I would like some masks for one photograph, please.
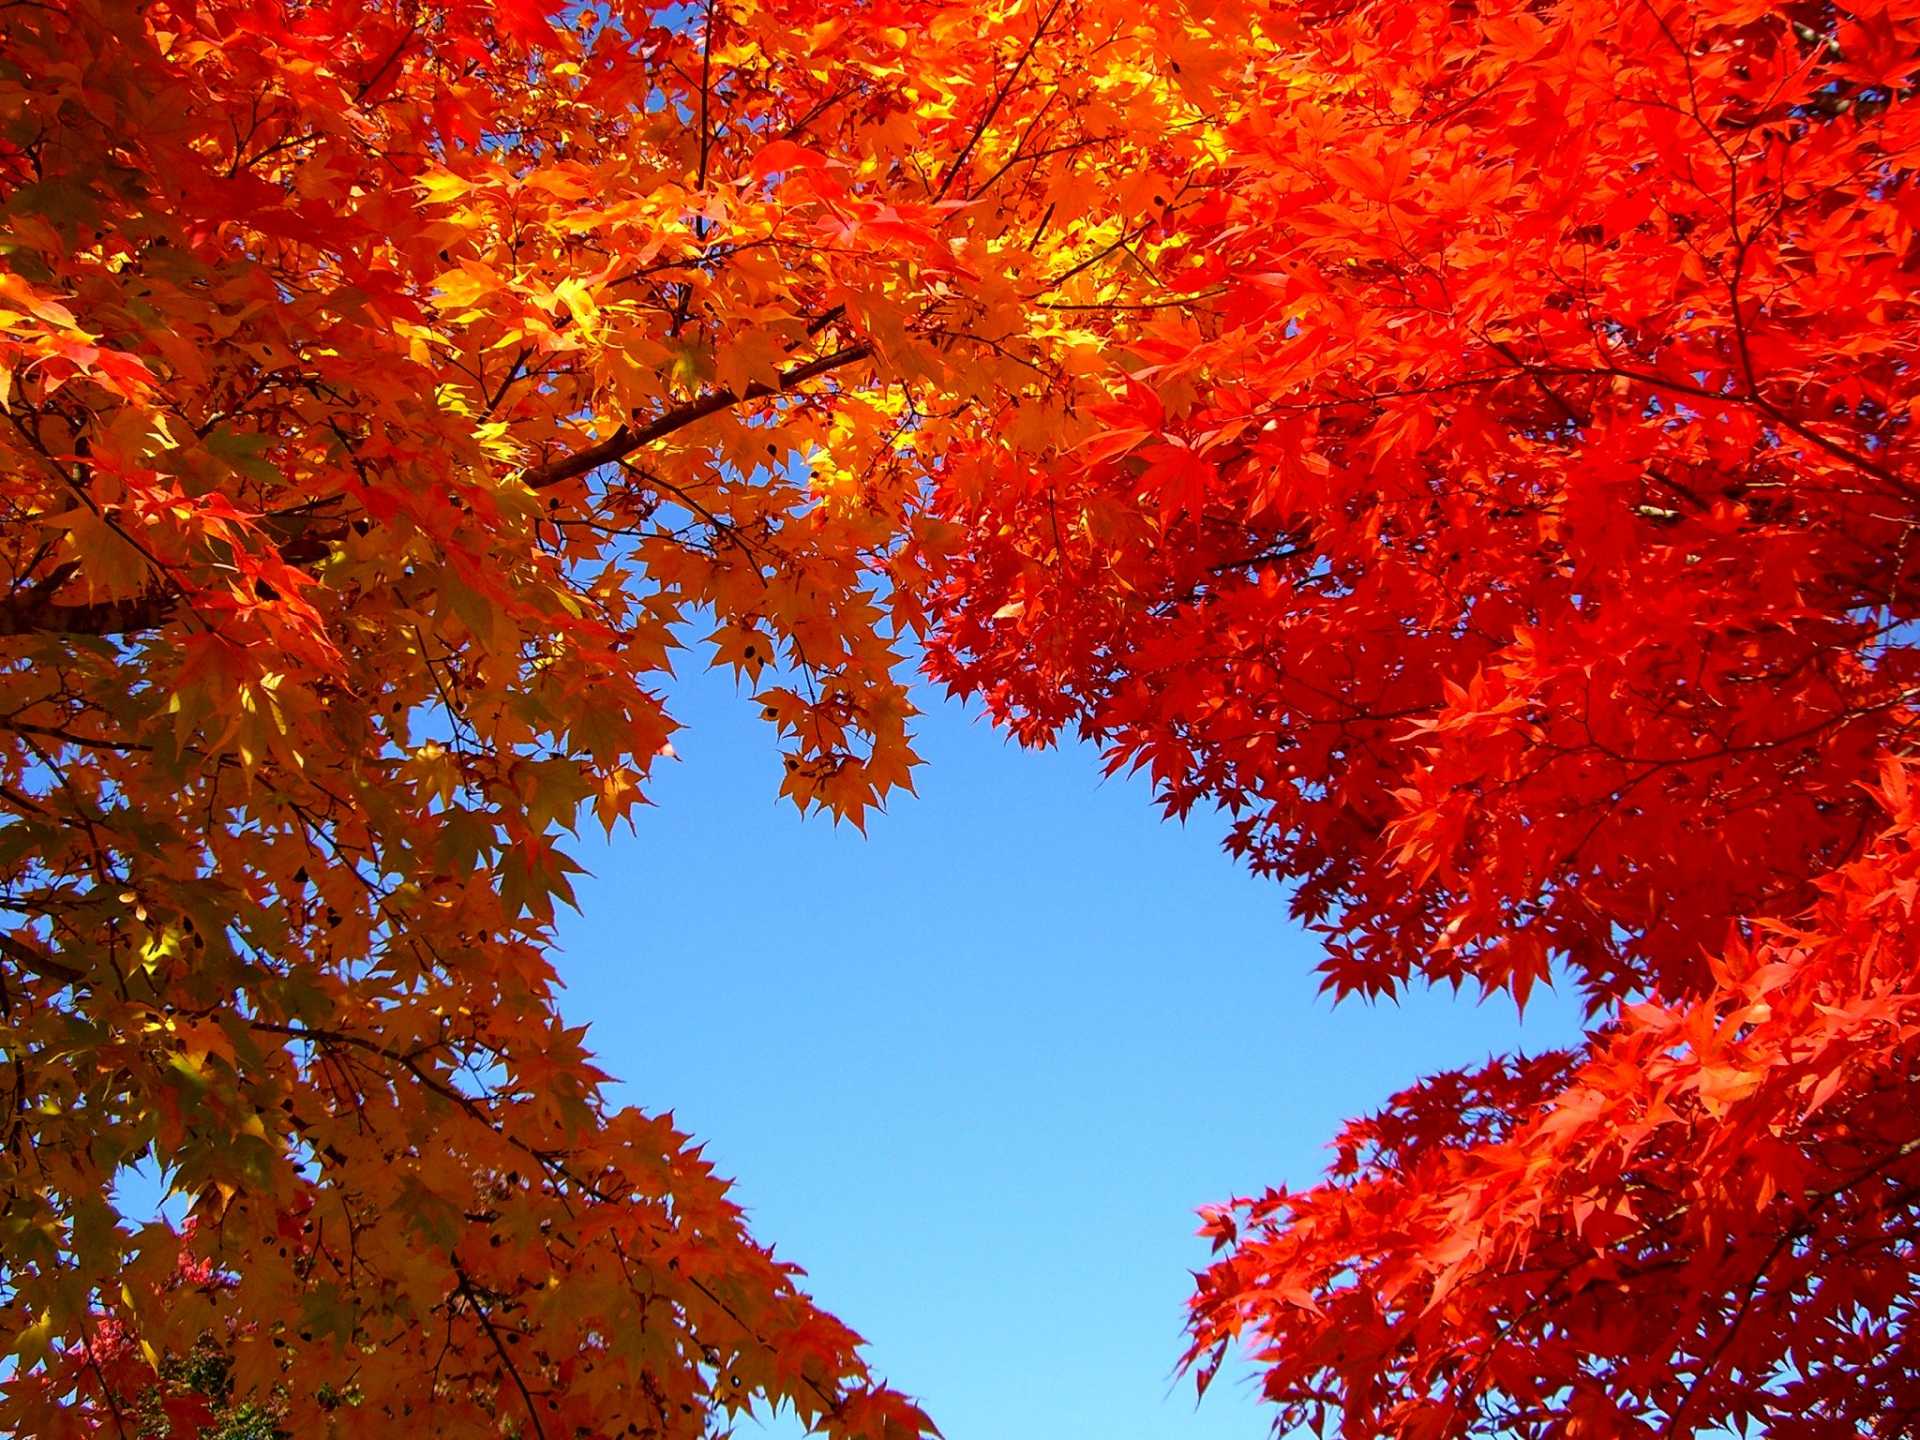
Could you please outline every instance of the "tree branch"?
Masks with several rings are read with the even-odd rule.
[[[10,934],[0,934],[0,953],[20,967],[43,978],[67,984],[77,983],[85,979],[84,972],[40,953]]]
[[[121,599],[74,604],[59,602],[55,597],[78,572],[78,566],[71,562],[59,566],[34,585],[17,587],[0,605],[0,637],[46,634],[112,635],[150,629],[162,623],[176,609],[176,598],[154,589]]]
[[[1063,1],[1055,0],[1053,4],[1039,21],[1035,32],[996,92],[962,148],[949,164],[934,194],[935,201],[943,200],[987,129],[997,115],[1002,105],[1046,34]]]
[[[607,439],[523,472],[522,480],[534,490],[548,488],[617,461],[652,442],[745,401],[768,398],[787,393],[808,381],[872,356],[872,345],[863,341],[782,371],[775,384],[753,383],[740,392],[725,388],[668,410],[638,428],[624,424]],[[55,596],[79,570],[69,562],[30,587],[18,587],[0,603],[0,638],[37,634],[121,635],[158,628],[176,612],[177,598],[155,590],[116,600],[74,604],[57,602]],[[338,530],[296,528],[282,548],[282,558],[292,564],[308,563],[321,557]]]
[[[638,428],[624,424],[606,439],[561,458],[528,469],[520,478],[535,490],[551,487],[622,459],[658,439],[747,400],[767,398],[788,392],[807,381],[871,356],[873,348],[864,341],[784,371],[773,385],[756,382],[741,392],[725,388],[667,411]]]

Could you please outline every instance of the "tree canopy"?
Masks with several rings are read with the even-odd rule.
[[[1755,1425],[1774,1435],[1910,1434],[1920,1410],[1913,1316],[1920,1193],[1914,830],[1916,415],[1920,10],[1712,0],[1410,5],[1361,0],[1269,17],[1265,62],[1240,79],[1218,169],[1182,236],[1216,294],[1154,318],[1084,442],[942,491],[938,507],[964,530],[935,591],[937,669],[1033,739],[1074,725],[1155,778],[1170,813],[1213,802],[1233,813],[1230,848],[1294,885],[1293,910],[1325,935],[1328,990],[1377,997],[1430,981],[1525,998],[1549,977],[1583,987],[1596,1027],[1582,1048],[1428,1080],[1343,1132],[1325,1185],[1238,1201],[1207,1222],[1224,1256],[1199,1279],[1190,1355],[1204,1381],[1235,1339],[1253,1343],[1283,1427],[1337,1422],[1347,1436],[1682,1434]]]
[[[1206,95],[1172,74],[1199,34],[1184,8],[1069,3],[588,5],[77,2],[7,7],[0,53],[0,506],[0,883],[5,1126],[2,1428],[19,1435],[129,1434],[156,1372],[212,1347],[229,1387],[295,1435],[410,1424],[447,1436],[705,1435],[745,1405],[781,1404],[834,1436],[918,1434],[926,1420],[866,1374],[852,1332],[808,1303],[668,1117],[616,1109],[555,1002],[550,927],[574,869],[560,832],[630,816],[672,731],[665,691],[671,652],[708,631],[778,735],[793,801],[853,822],[910,780],[907,702],[884,561],[928,476],[957,445],[1044,426],[1100,352],[1079,306],[1143,293],[1170,182],[1207,144]],[[144,1162],[193,1202],[188,1232],[125,1216],[114,1187]]]
[[[1324,1184],[1234,1201],[1206,1219],[1222,1254],[1197,1282],[1189,1359],[1203,1386],[1234,1343],[1251,1344],[1280,1423],[1391,1436],[1908,1433],[1920,1411],[1911,1311],[1920,1213],[1914,594],[1918,7],[1709,0],[1355,0],[1139,7],[1110,0],[712,0],[708,5],[65,0],[8,7],[0,26],[0,1055],[3,1059],[0,1427],[52,1437],[255,1426],[302,1434],[420,1424],[451,1436],[702,1436],[770,1405],[844,1440],[930,1430],[761,1244],[671,1117],[617,1108],[554,997],[553,914],[570,896],[566,831],[630,819],[671,736],[671,657],[707,643],[770,723],[794,803],[855,824],[911,783],[909,656],[1035,744],[1074,729],[1152,777],[1169,813],[1224,806],[1236,854],[1290,885],[1335,995],[1383,996],[1429,981],[1526,998],[1545,981],[1581,986],[1593,1026],[1580,1048],[1427,1079],[1344,1131]],[[128,1216],[115,1190],[145,1164],[192,1201],[185,1230]]]

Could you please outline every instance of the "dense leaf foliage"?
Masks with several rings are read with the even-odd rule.
[[[1920,263],[1920,8],[1718,0],[1472,0],[1454,4],[1314,3],[1265,15],[1200,197],[1163,264],[1187,298],[1138,327],[1087,420],[1039,465],[1014,454],[945,476],[935,509],[952,526],[932,588],[938,670],[1035,740],[1074,725],[1155,779],[1171,813],[1212,801],[1233,813],[1230,847],[1294,885],[1294,909],[1325,933],[1329,990],[1377,997],[1429,980],[1526,996],[1551,976],[1584,987],[1597,1025],[1580,1050],[1434,1078],[1344,1133],[1325,1184],[1226,1206],[1207,1225],[1225,1255],[1199,1278],[1190,1354],[1204,1383],[1234,1340],[1252,1342],[1282,1425],[1336,1425],[1350,1436],[1677,1434],[1751,1423],[1778,1435],[1907,1434],[1920,1419],[1920,1360],[1912,1327],[1920,1221],[1920,982],[1912,764],[1920,479],[1913,462]]]
[[[1201,34],[1182,6],[716,1],[700,6],[219,0],[64,0],[0,7],[0,1075],[0,1430],[39,1437],[196,1430],[181,1366],[215,1364],[221,1422],[315,1436],[418,1426],[438,1436],[696,1436],[746,1407],[784,1406],[834,1436],[915,1435],[925,1419],[866,1373],[853,1333],[812,1306],[669,1118],[616,1107],[555,1003],[550,926],[577,867],[555,840],[587,813],[609,828],[631,814],[669,737],[669,654],[706,633],[780,736],[789,797],[853,822],[908,782],[914,759],[882,559],[944,454],[1056,405],[1102,344],[1079,308],[1093,294],[1142,304],[1140,214],[1204,145],[1206,90],[1177,74]],[[130,1209],[139,1165],[191,1204],[186,1232]]]
[[[671,733],[669,657],[703,634],[780,736],[789,797],[853,823],[911,781],[903,633],[921,634],[932,670],[1036,742],[1074,726],[1154,778],[1170,812],[1224,805],[1236,853],[1290,883],[1339,997],[1437,981],[1525,998],[1545,980],[1582,987],[1595,1027],[1578,1049],[1428,1079],[1342,1133],[1327,1181],[1213,1212],[1189,1355],[1204,1384],[1236,1341],[1253,1345],[1281,1421],[1373,1435],[1909,1434],[1920,1417],[1912,1316],[1920,1225],[1920,781],[1913,775],[1916,573],[1920,8],[1742,0],[1312,0],[1304,6],[715,0],[710,6],[65,2],[0,10],[0,565],[0,1053],[6,1058],[0,1426],[29,1435],[422,1426],[452,1435],[705,1435],[743,1406],[783,1405],[836,1436],[917,1434],[928,1422],[865,1372],[853,1334],[811,1305],[669,1119],[617,1108],[554,1002],[551,926],[573,870],[559,833],[630,816]],[[117,1187],[144,1160],[192,1203],[186,1229],[128,1218]]]

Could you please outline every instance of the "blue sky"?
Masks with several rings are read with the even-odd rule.
[[[1336,1124],[1423,1073],[1516,1047],[1544,1048],[1577,1033],[1577,1003],[1569,994],[1536,996],[1521,1026],[1508,1003],[1423,993],[1392,1006],[1332,1005],[1315,991],[1315,944],[1288,919],[1282,888],[1244,873],[1218,848],[1219,822],[1162,823],[1142,781],[1104,780],[1092,750],[1023,751],[933,692],[921,696],[919,791],[858,831],[800,817],[776,795],[780,769],[771,733],[729,677],[687,655],[672,692],[680,759],[661,768],[637,831],[572,847],[592,872],[560,927],[563,1004],[634,1104],[674,1111],[736,1186],[760,1237],[809,1270],[814,1295],[868,1338],[875,1368],[926,1406],[949,1440],[1256,1440],[1269,1424],[1246,1383],[1223,1377],[1200,1405],[1173,1373],[1190,1273],[1207,1251],[1193,1235],[1196,1206],[1275,1183],[1312,1181]]]

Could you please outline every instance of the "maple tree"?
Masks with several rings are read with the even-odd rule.
[[[1258,15],[1189,204],[1156,261],[1167,306],[1108,326],[1109,355],[1042,456],[989,436],[942,472],[912,562],[933,623],[932,666],[1032,741],[1074,726],[1153,779],[1169,813],[1224,806],[1232,851],[1293,885],[1293,908],[1325,937],[1324,983],[1335,995],[1386,996],[1427,981],[1526,997],[1546,980],[1581,987],[1595,1023],[1580,1047],[1425,1080],[1342,1132],[1325,1181],[1222,1205],[1205,1223],[1221,1254],[1197,1279],[1188,1359],[1204,1388],[1236,1342],[1250,1346],[1279,1422],[1367,1437],[1673,1435],[1753,1427],[1778,1436],[1905,1435],[1920,1424],[1920,949],[1915,755],[1920,269],[1920,7],[1732,0],[1313,0]]]
[[[853,1333],[808,1301],[792,1268],[750,1237],[723,1184],[669,1117],[618,1107],[554,999],[553,912],[571,896],[563,830],[630,819],[670,735],[670,656],[708,638],[779,735],[789,798],[852,823],[911,780],[899,633],[919,602],[886,564],[945,457],[1046,428],[1099,365],[1112,306],[1154,305],[1148,237],[1215,136],[1205,9],[1063,0],[706,0],[706,4],[251,0],[59,0],[0,9],[0,1082],[0,1430],[38,1436],[356,1431],[409,1424],[446,1436],[696,1436],[773,1406],[846,1440],[921,1433],[919,1410],[868,1374]],[[135,1209],[136,1173],[161,1177],[191,1210],[184,1228]]]
[[[1920,1185],[1913,653],[1916,7],[1724,0],[1312,0],[1303,6],[808,0],[574,6],[66,0],[6,7],[0,39],[0,561],[0,1045],[9,1078],[0,1237],[0,1426],[45,1435],[426,1423],[447,1434],[701,1435],[762,1404],[848,1439],[927,1427],[765,1249],[671,1118],[618,1108],[553,998],[552,922],[573,870],[558,833],[630,817],[669,738],[669,659],[701,630],[780,735],[788,797],[854,823],[911,779],[901,633],[924,635],[930,668],[1035,742],[1074,725],[1153,777],[1170,813],[1223,804],[1234,851],[1293,884],[1336,995],[1384,996],[1425,980],[1526,997],[1548,978],[1582,986],[1597,1023],[1581,1048],[1429,1079],[1342,1133],[1328,1180],[1215,1211],[1188,1356],[1205,1382],[1235,1341],[1251,1341],[1281,1420],[1372,1434],[1906,1433],[1920,1409],[1911,1318]],[[129,1217],[115,1187],[148,1162],[193,1204],[185,1228]]]

